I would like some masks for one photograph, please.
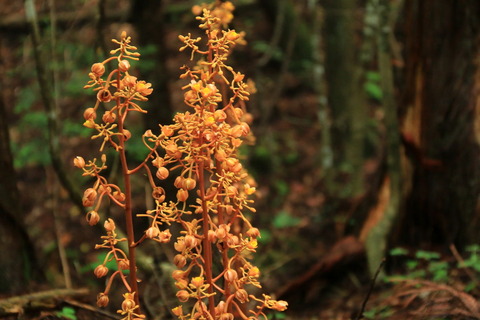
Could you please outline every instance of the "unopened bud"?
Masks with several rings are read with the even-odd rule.
[[[185,202],[188,198],[189,195],[187,190],[183,189],[179,189],[177,192],[177,200],[181,202]]]
[[[94,269],[94,273],[97,278],[101,278],[107,275],[109,270],[108,269],[107,267],[102,264],[103,265],[99,265]]]
[[[194,248],[196,246],[197,242],[196,238],[192,235],[186,235],[184,239],[185,246],[190,249]]]
[[[175,255],[175,256],[173,261],[175,265],[179,268],[183,268],[186,264],[187,261],[184,255],[180,254]]]
[[[105,221],[104,226],[104,228],[108,231],[114,231],[116,227],[114,221],[110,218],[109,218]]]
[[[232,269],[229,269],[225,271],[224,277],[228,282],[232,283],[238,279],[238,275],[236,271]]]
[[[123,129],[123,133],[125,140],[126,141],[130,139],[131,137],[131,132],[129,130],[125,129]]]
[[[110,102],[112,98],[112,96],[109,90],[100,90],[97,94],[97,99],[102,102]]]
[[[249,237],[257,238],[260,237],[260,232],[258,228],[253,227],[249,229],[246,233]]]
[[[90,226],[94,226],[95,225],[99,222],[100,218],[99,214],[95,211],[91,211],[87,213],[86,218],[87,221]]]
[[[102,117],[102,121],[106,123],[113,123],[116,119],[116,115],[115,113],[110,111],[106,111],[103,115]]]
[[[146,231],[146,237],[150,239],[157,237],[159,235],[160,231],[157,227],[153,226],[150,226]]]
[[[235,296],[238,301],[242,303],[249,301],[249,299],[247,291],[244,289],[240,289],[235,292]]]
[[[119,269],[120,268],[122,270],[128,270],[129,268],[129,261],[125,259],[123,259],[118,262]]]
[[[95,120],[96,118],[96,110],[94,108],[90,107],[84,111],[83,116],[85,120]]]
[[[179,290],[176,295],[178,299],[182,302],[184,302],[188,301],[190,294],[189,295],[188,291],[184,290]]]
[[[105,72],[105,68],[103,64],[101,63],[96,63],[92,65],[91,70],[93,74],[97,77],[101,77],[104,73]]]
[[[100,293],[97,297],[97,306],[100,307],[104,307],[108,305],[109,301],[108,295],[104,294],[105,293]]]
[[[130,64],[128,60],[121,60],[119,63],[118,67],[121,72],[125,72],[129,70],[130,66]]]
[[[159,167],[156,173],[156,177],[161,180],[165,180],[169,175],[169,170],[167,168],[163,167]]]
[[[75,167],[80,168],[84,168],[85,164],[85,161],[83,157],[78,156],[74,158],[73,162]]]
[[[195,188],[196,186],[196,181],[194,179],[190,178],[185,178],[183,182],[183,188],[187,190],[191,190]]]

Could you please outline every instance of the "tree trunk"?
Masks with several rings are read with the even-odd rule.
[[[407,244],[417,247],[422,244],[431,245],[446,245],[453,243],[460,247],[480,240],[478,213],[478,197],[480,193],[479,147],[475,135],[475,108],[478,108],[478,73],[476,64],[478,57],[478,40],[480,16],[480,1],[433,1],[417,0],[406,2],[404,26],[405,30],[405,70],[402,123],[402,137],[408,162],[403,173],[405,185],[404,213],[394,242]]]
[[[331,118],[331,139],[333,146],[333,164],[327,175],[326,187],[330,194],[336,198],[348,198],[360,194],[363,183],[362,166],[364,159],[364,129],[366,114],[366,105],[360,81],[360,72],[355,41],[355,20],[356,0],[327,0],[325,4],[325,20],[324,31],[326,63],[325,68],[326,73],[328,102]]]
[[[33,277],[32,268],[35,265],[34,250],[25,228],[22,224],[22,214],[20,204],[20,198],[16,182],[17,181],[13,165],[13,160],[10,148],[10,143],[8,127],[8,122],[3,97],[0,96],[0,195],[0,250],[1,254],[0,265],[0,293],[13,293],[25,291],[28,284],[29,278]],[[0,82],[0,93],[3,93],[3,86]],[[0,67],[2,62],[0,56]]]

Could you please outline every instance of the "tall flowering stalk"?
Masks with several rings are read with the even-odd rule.
[[[283,311],[287,306],[286,301],[277,301],[264,294],[259,298],[250,292],[261,287],[259,282],[260,270],[249,261],[256,248],[260,231],[251,224],[245,212],[255,212],[250,196],[256,192],[253,182],[239,160],[238,149],[250,132],[245,104],[251,94],[244,80],[245,76],[228,65],[228,58],[235,45],[244,42],[242,34],[224,28],[233,17],[233,6],[229,1],[212,5],[194,6],[204,37],[178,36],[184,44],[179,51],[190,50],[192,60],[198,56],[196,66],[183,66],[181,78],[190,81],[184,87],[184,102],[191,110],[175,115],[173,124],[161,126],[158,135],[147,129],[142,139],[149,152],[144,161],[135,168],[129,169],[125,153],[130,132],[123,127],[129,112],[145,112],[136,101],[145,101],[152,90],[149,84],[130,75],[128,59],[138,59],[136,48],[130,45],[130,38],[123,34],[120,41],[114,40],[119,46],[106,61],[93,65],[88,86],[98,91],[96,105],[85,111],[86,126],[95,129],[103,140],[100,150],[109,142],[119,153],[124,181],[123,189],[107,181],[100,173],[106,166],[105,154],[98,165],[95,159],[87,163],[78,156],[74,161],[76,166],[82,168],[85,174],[97,179],[93,187],[85,190],[84,205],[93,208],[87,215],[87,221],[92,225],[99,221],[98,210],[103,199],[108,198],[124,210],[127,239],[118,239],[115,232],[115,224],[110,217],[104,224],[107,234],[97,247],[109,250],[105,262],[95,269],[95,276],[102,277],[110,273],[105,264],[109,260],[117,261],[117,270],[111,274],[105,291],[98,296],[98,304],[104,307],[108,302],[108,295],[113,279],[118,277],[127,289],[120,312],[127,319],[140,319],[145,317],[140,313],[135,262],[135,247],[146,238],[167,243],[171,237],[170,231],[164,227],[177,222],[182,228],[173,246],[177,252],[173,262],[177,268],[172,274],[177,290],[176,296],[182,304],[171,310],[180,319],[204,319],[221,320],[266,318],[265,308]],[[136,216],[149,219],[149,226],[137,242],[133,233],[130,175],[142,169],[147,175],[156,207]],[[167,178],[170,174],[175,175],[176,200],[166,202],[165,191],[157,182]],[[103,81],[104,65],[114,61],[119,65]],[[130,251],[126,254],[116,246],[119,241],[128,241]],[[94,122],[101,103],[106,109],[99,124]],[[129,278],[122,272],[129,268]]]

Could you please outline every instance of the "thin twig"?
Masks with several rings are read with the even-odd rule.
[[[363,316],[364,310],[365,312],[366,305],[374,288],[376,281],[377,278],[380,273],[380,272],[384,265],[386,260],[384,258],[379,265],[371,281],[369,289],[365,298],[362,304],[360,311],[355,319],[355,320],[359,320],[364,317]]]
[[[464,260],[459,253],[454,244],[450,244],[449,248],[455,258],[460,265],[466,264]],[[467,268],[463,268],[463,269],[470,279],[475,283],[478,281],[475,275],[471,270]]]

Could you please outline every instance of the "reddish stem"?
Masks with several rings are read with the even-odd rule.
[[[215,306],[213,292],[213,286],[214,286],[212,274],[212,251],[211,244],[208,238],[209,222],[208,209],[206,205],[205,186],[204,170],[204,166],[203,161],[199,166],[198,175],[200,194],[202,208],[203,226],[203,251],[202,253],[204,261],[204,268],[205,272],[206,280],[209,285],[208,292],[210,295],[208,299],[209,301],[209,312],[212,317],[216,316],[215,315]]]
[[[135,243],[133,219],[132,209],[131,188],[130,176],[125,151],[125,138],[123,134],[119,138],[119,142],[120,148],[119,152],[122,169],[122,174],[124,179],[125,197],[125,215],[127,238],[128,246],[130,286],[131,290],[134,295],[135,302],[139,307],[139,297],[137,280],[135,247],[132,245]],[[124,116],[119,114],[118,120],[119,132],[123,133],[124,127]]]

